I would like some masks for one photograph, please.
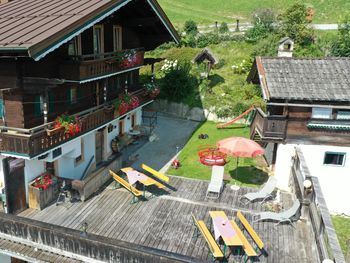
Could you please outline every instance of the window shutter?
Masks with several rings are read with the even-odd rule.
[[[0,118],[4,116],[4,109],[3,111],[4,106],[3,99],[0,99]]]
[[[40,95],[36,95],[34,101],[35,102],[34,105],[34,116],[36,117],[40,117],[42,115],[41,106]]]

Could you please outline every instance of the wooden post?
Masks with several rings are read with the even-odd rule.
[[[107,81],[104,81],[104,103],[108,102],[107,101]]]
[[[100,98],[99,100],[100,95],[99,86],[99,82],[96,82],[96,106],[99,106],[100,104]]]
[[[239,32],[239,19],[237,19],[236,22],[236,31]]]

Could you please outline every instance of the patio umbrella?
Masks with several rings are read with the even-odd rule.
[[[257,157],[255,156],[264,154],[264,150],[259,144],[252,140],[246,138],[240,137],[230,137],[225,139],[218,141],[216,145],[219,151],[235,157],[237,158],[237,163],[236,174],[236,178],[237,176],[239,157]]]

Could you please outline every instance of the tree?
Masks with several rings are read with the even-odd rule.
[[[302,2],[297,2],[287,9],[283,14],[279,16],[280,24],[279,33],[280,37],[285,37],[287,36],[293,39],[295,43],[301,46],[305,46],[309,45],[313,43],[315,38],[314,30],[310,26],[309,12],[307,6],[301,3]]]
[[[336,40],[332,43],[331,48],[331,53],[333,56],[337,56],[350,57],[350,14],[347,14],[340,22],[338,26],[338,36]]]
[[[221,34],[225,33],[228,33],[229,31],[229,30],[228,26],[226,22],[222,22],[219,27],[219,33],[223,33]]]
[[[246,37],[248,41],[252,42],[256,42],[260,40],[261,39],[266,38],[268,34],[273,33],[273,32],[275,28],[276,21],[276,17],[272,9],[258,9],[253,13],[252,18],[253,27],[249,29],[246,33]]]
[[[184,25],[184,32],[186,32],[186,34],[191,34],[196,35],[198,32],[197,23],[192,20],[187,20]]]

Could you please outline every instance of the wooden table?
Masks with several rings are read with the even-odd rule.
[[[144,174],[137,171],[138,170],[131,169],[129,169],[125,172],[128,178],[129,183],[132,184],[139,182],[143,185],[143,195],[145,198],[145,193],[146,187],[153,185],[157,185],[158,183],[158,182]]]
[[[226,248],[227,246],[231,246],[242,247],[243,243],[236,231],[236,230],[232,224],[232,223],[228,218],[224,211],[210,211],[209,213],[212,219],[212,224],[214,228],[215,239],[219,239],[220,235],[224,242],[224,254],[225,256]]]

